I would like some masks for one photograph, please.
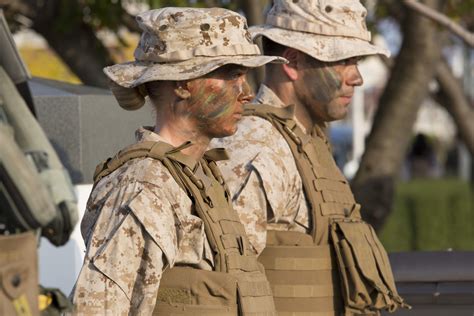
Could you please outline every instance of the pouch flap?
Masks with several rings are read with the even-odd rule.
[[[364,276],[376,289],[382,293],[387,295],[389,292],[387,288],[384,284],[379,273],[376,260],[373,251],[372,247],[368,240],[372,238],[369,226],[363,222],[344,222],[337,222],[337,226],[339,227],[351,248],[357,265]]]
[[[3,289],[5,293],[11,300],[15,300],[21,295],[26,293],[27,287],[32,284],[28,280],[32,277],[31,273],[30,268],[27,264],[20,263],[16,263],[5,266],[1,270],[1,284]]]

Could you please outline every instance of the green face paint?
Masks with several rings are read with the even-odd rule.
[[[321,62],[309,57],[307,59],[307,67],[304,72],[303,79],[306,84],[307,91],[314,101],[322,104],[326,104],[332,101],[338,94],[342,87],[342,78],[330,64]]]
[[[327,122],[344,118],[347,113],[350,102],[354,91],[354,87],[362,84],[362,79],[357,68],[357,58],[353,58],[336,62],[325,62],[319,61],[305,54],[299,72],[300,76],[295,84],[295,91],[297,98],[306,108],[311,115],[313,122]]]
[[[219,134],[221,129],[225,135],[235,132],[237,122],[242,110],[242,97],[248,98],[251,92],[249,87],[245,78],[245,74],[240,67],[232,66],[239,71],[235,74],[235,70],[225,67],[205,77],[196,79],[191,81],[188,86],[191,95],[188,101],[187,111],[189,116],[195,118],[200,129],[211,134]]]

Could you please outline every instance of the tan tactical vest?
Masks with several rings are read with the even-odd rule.
[[[405,304],[397,293],[387,255],[371,226],[361,220],[360,205],[356,203],[348,183],[335,163],[325,136],[320,129],[316,129],[313,136],[305,134],[293,119],[293,107],[281,108],[258,104],[246,106],[245,115],[254,115],[270,121],[286,140],[294,156],[297,168],[302,179],[305,196],[311,208],[311,235],[296,232],[268,231],[267,245],[258,260],[264,265],[274,294],[275,304],[279,315],[312,315],[316,316],[337,315],[378,315],[381,309],[392,311]]]
[[[38,306],[38,281],[37,260],[36,237],[33,231],[19,234],[7,235],[0,235],[0,315],[25,316],[39,315]]]
[[[270,286],[264,274],[262,265],[258,263],[254,252],[252,251],[243,226],[240,222],[238,215],[231,205],[228,191],[215,162],[227,158],[226,152],[222,149],[208,150],[193,170],[188,166],[193,165],[193,160],[179,152],[191,144],[187,143],[177,148],[162,142],[143,142],[128,147],[96,169],[95,183],[131,159],[147,157],[160,160],[167,168],[175,180],[188,194],[194,203],[197,214],[204,222],[206,235],[214,254],[214,271],[201,270],[190,267],[178,266],[165,270],[161,280],[154,315],[276,315]]]

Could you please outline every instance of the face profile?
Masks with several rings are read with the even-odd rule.
[[[349,58],[344,60],[332,62],[322,62],[305,54],[300,53],[299,55],[303,55],[298,66],[298,72],[299,76],[295,85],[295,92],[297,97],[312,115],[315,122],[328,122],[342,119],[347,115],[349,104],[351,102],[355,87],[363,85],[363,80],[357,67],[358,58]]]
[[[210,137],[224,137],[234,134],[237,128],[237,123],[242,116],[243,110],[243,105],[251,101],[252,95],[251,89],[246,79],[247,68],[235,65],[227,65],[212,72],[201,78],[190,80],[186,84],[191,96],[185,100],[186,104],[183,110],[188,111],[190,116],[196,120],[199,129]]]

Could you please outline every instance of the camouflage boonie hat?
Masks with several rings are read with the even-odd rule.
[[[178,81],[198,78],[226,64],[234,64],[246,67],[258,67],[270,62],[285,62],[282,57],[262,56],[259,47],[253,43],[247,27],[246,19],[237,13],[221,8],[206,9],[169,7],[155,10],[151,10],[138,15],[136,19],[143,32],[134,54],[136,61],[119,64],[104,68],[104,72],[112,80],[111,89],[122,107],[129,110],[137,109],[143,105],[146,92],[141,85],[147,82],[162,80],[169,80]],[[139,101],[132,102],[136,96],[141,97]]]
[[[274,0],[274,4],[267,16],[265,25],[250,28],[253,37],[264,36],[275,42],[285,46],[297,49],[319,60],[326,62],[331,62],[346,59],[351,57],[378,54],[389,56],[389,50],[370,44],[371,34],[367,29],[365,22],[367,11],[358,0]]]

